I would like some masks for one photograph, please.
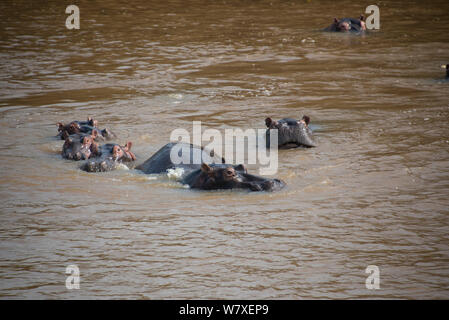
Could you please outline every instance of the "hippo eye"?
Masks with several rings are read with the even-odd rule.
[[[233,175],[234,173],[234,171],[229,169],[226,171],[227,176],[228,175]]]

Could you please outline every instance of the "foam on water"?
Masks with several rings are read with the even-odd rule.
[[[116,169],[119,170],[130,170],[129,167],[122,163],[118,163]]]
[[[184,173],[184,169],[182,168],[176,168],[174,169],[167,169],[167,176],[169,179],[180,180]]]

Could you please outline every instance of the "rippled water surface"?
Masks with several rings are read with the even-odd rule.
[[[359,16],[371,2],[337,1],[78,1],[81,21],[79,30],[66,30],[65,1],[0,1],[0,297],[49,299],[92,298],[301,299],[370,298],[449,299],[449,83],[439,65],[449,63],[449,3],[445,1],[379,1],[381,30],[361,36],[319,32],[335,17]],[[299,118],[309,114],[315,127],[316,149],[280,150],[278,177],[286,182],[288,187],[276,193],[251,193],[239,191],[194,192],[165,177],[151,177],[131,169],[91,175],[80,170],[79,164],[61,159],[62,141],[55,138],[57,121],[84,120],[90,115],[119,135],[118,143],[130,141],[140,164],[167,142],[174,128],[192,129],[192,121],[202,121],[204,128],[263,128],[266,116]],[[81,290],[66,290],[65,267],[76,263],[81,273]],[[366,266],[377,265],[380,270],[380,290],[366,290]]]

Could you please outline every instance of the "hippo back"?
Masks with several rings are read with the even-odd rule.
[[[167,144],[164,146],[146,161],[140,165],[135,168],[140,170],[147,174],[155,174],[166,173],[167,169],[181,168],[189,172],[200,168],[202,163],[198,164],[191,163],[189,164],[177,164],[173,163],[170,156],[173,148],[178,145],[178,147],[184,147],[189,148],[190,152],[190,156],[191,162],[196,158],[203,159],[202,154],[205,150],[201,147],[190,144],[184,143],[179,143],[173,142]],[[226,161],[224,159],[216,155],[213,155],[212,160],[215,163],[223,163]]]

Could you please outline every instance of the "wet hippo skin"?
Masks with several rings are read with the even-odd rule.
[[[102,145],[97,147],[98,148],[92,152],[95,154],[95,159],[89,160],[81,166],[81,169],[88,172],[100,172],[111,171],[117,168],[117,166],[125,162],[132,162],[136,160],[135,156],[131,150],[132,142],[127,142],[126,146],[121,146],[117,144],[111,143]]]
[[[181,156],[181,148],[184,147],[184,150],[189,150],[189,153],[191,162],[196,158],[202,161],[204,160],[205,154],[209,155],[211,162],[218,163],[223,163],[225,162],[224,158],[215,155],[213,151],[206,150],[203,148],[192,144],[172,142],[162,147],[158,151],[142,164],[137,166],[136,169],[140,170],[147,174],[154,174],[165,173],[169,169],[181,168],[185,170],[186,173],[201,168],[201,163],[186,163],[175,164],[171,159],[171,154],[172,150],[177,151],[179,156]]]
[[[297,120],[290,118],[285,118],[278,121],[275,121],[270,118],[266,118],[265,123],[267,127],[266,136],[266,147],[270,149],[270,129],[278,129],[278,148],[283,149],[293,148],[300,147],[315,147],[316,145],[313,139],[313,135],[312,131],[309,127],[310,119],[308,116],[303,116],[302,120]]]
[[[183,178],[182,183],[188,185],[193,189],[209,190],[228,189],[245,189],[251,191],[274,191],[282,189],[285,185],[284,181],[277,179],[272,179],[249,174],[247,172],[246,168],[242,165],[216,164],[210,165],[203,163],[199,169],[192,172]]]
[[[366,31],[365,17],[362,14],[358,19],[354,18],[344,18],[340,19],[334,18],[334,20],[332,24],[326,28],[325,27],[324,31],[333,32],[353,32],[358,33]]]

